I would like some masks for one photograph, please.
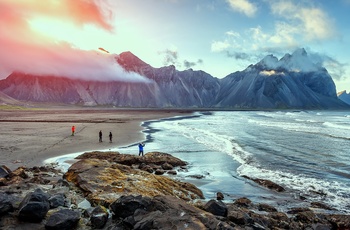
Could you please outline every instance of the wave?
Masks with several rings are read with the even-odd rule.
[[[323,125],[327,127],[333,128],[337,130],[340,130],[345,129],[350,130],[350,127],[348,123],[340,123],[340,124],[329,122],[324,122]]]
[[[237,170],[238,174],[241,176],[245,175],[250,177],[255,178],[270,180],[277,184],[281,185],[291,192],[294,193],[299,197],[301,196],[306,197],[311,201],[321,201],[338,210],[344,213],[350,213],[349,209],[350,205],[349,195],[350,193],[350,183],[346,184],[335,181],[329,181],[318,178],[314,178],[307,175],[299,174],[297,175],[289,172],[285,172],[277,170],[272,170],[261,167],[258,167],[247,162],[241,165]]]
[[[195,147],[204,146],[203,151],[209,149],[227,154],[235,161],[239,163],[237,170],[238,175],[245,175],[250,177],[270,180],[285,187],[289,191],[298,195],[305,196],[310,200],[321,201],[343,212],[350,213],[350,184],[343,179],[339,179],[342,175],[331,177],[336,173],[328,172],[331,176],[319,176],[327,174],[327,170],[331,170],[335,168],[323,160],[315,161],[315,157],[322,157],[325,153],[324,159],[333,159],[337,161],[342,159],[339,152],[341,148],[335,150],[334,155],[330,150],[343,141],[334,142],[333,138],[346,140],[350,140],[347,129],[343,129],[342,123],[346,123],[345,118],[337,113],[317,112],[242,112],[222,113],[218,112],[211,116],[203,116],[199,118],[180,121],[175,121],[162,123],[162,127],[171,130],[172,135],[178,135],[192,140],[200,145]],[[290,165],[289,156],[295,156],[297,166]],[[185,152],[196,151],[191,148],[182,150]],[[278,162],[281,161],[280,167],[275,167],[274,162]],[[317,142],[321,141],[326,144],[321,145]],[[281,141],[279,150],[278,145],[277,141]],[[294,146],[289,151],[286,147]],[[273,157],[270,162],[266,157]],[[327,145],[328,141],[335,146]],[[303,132],[307,135],[299,135]]]

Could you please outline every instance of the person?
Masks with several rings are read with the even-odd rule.
[[[142,153],[142,157],[144,153],[143,148],[145,145],[142,141],[141,144],[140,142],[138,146],[139,148],[139,155],[140,157]]]
[[[72,126],[71,131],[72,129],[72,136],[74,136],[75,130],[75,126]]]
[[[112,143],[112,138],[113,136],[111,132],[110,131],[109,136],[110,143]]]
[[[99,142],[102,142],[102,131],[100,129],[99,134]]]

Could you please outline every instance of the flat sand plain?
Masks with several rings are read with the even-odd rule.
[[[134,143],[144,140],[141,123],[145,121],[182,115],[191,111],[170,110],[116,109],[78,108],[80,109],[53,108],[55,109],[0,110],[0,164],[5,165],[13,170],[20,166],[32,167],[42,165],[45,159],[71,153],[95,150],[104,150]],[[103,142],[100,144],[98,134],[101,129],[103,136]],[[111,131],[113,135],[113,143],[109,142],[108,134]],[[74,137],[71,134],[71,128],[74,124],[76,128]],[[137,154],[137,148],[134,153]]]

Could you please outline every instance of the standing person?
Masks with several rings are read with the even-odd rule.
[[[145,145],[142,141],[141,144],[140,142],[138,146],[139,148],[139,157],[142,153],[142,157],[144,153],[143,148]]]
[[[110,143],[112,143],[112,138],[113,136],[111,132],[110,131],[109,136]]]
[[[102,131],[100,129],[99,134],[99,142],[102,142]]]
[[[72,126],[71,131],[72,129],[72,136],[74,136],[75,132],[75,126]]]

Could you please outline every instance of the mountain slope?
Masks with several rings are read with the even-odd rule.
[[[344,102],[350,105],[350,93],[345,92],[347,91],[343,91],[338,93],[338,98]]]
[[[306,51],[303,49],[295,51],[292,55],[287,54],[279,60],[275,56],[269,55],[256,64],[250,66],[243,71],[230,74],[221,81],[221,89],[215,104],[219,107],[254,108],[302,108],[317,109],[344,108],[347,106],[338,99],[336,94],[335,85],[327,70],[314,64],[308,59]]]
[[[202,71],[195,71],[191,69],[183,71],[179,71],[173,66],[154,68],[128,51],[115,56],[116,61],[128,72],[135,72],[149,79],[149,81],[141,82],[130,82],[124,77],[125,81],[88,81],[73,79],[67,77],[35,76],[18,73],[13,73],[6,79],[0,81],[0,91],[18,100],[25,101],[58,103],[87,105],[91,106],[98,105],[111,105],[121,107],[142,107],[155,108],[178,107],[196,108],[200,107],[231,108],[255,108],[259,109],[282,108],[320,109],[350,108],[347,104],[337,98],[334,83],[327,70],[312,63],[304,49],[299,49],[291,55],[287,54],[279,60],[271,54],[267,56],[255,65],[251,65],[243,71],[235,72],[222,79],[217,79]]]

